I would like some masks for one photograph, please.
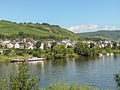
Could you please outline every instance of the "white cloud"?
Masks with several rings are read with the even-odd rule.
[[[77,32],[83,31],[94,30],[100,27],[98,26],[100,25],[96,25],[93,24],[89,25],[83,25],[73,26],[69,28],[70,31]]]
[[[89,25],[83,25],[73,26],[68,29],[69,30],[76,33],[83,32],[91,32],[101,30],[120,30],[120,27],[107,25],[103,26],[100,26],[95,24],[91,24]]]
[[[108,25],[104,26],[105,27],[101,30],[116,30],[116,27],[114,26],[109,26]]]
[[[109,26],[108,25],[104,26],[105,27],[101,30],[108,30],[109,28]]]

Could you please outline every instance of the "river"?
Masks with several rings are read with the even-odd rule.
[[[97,57],[83,57],[76,59],[71,59],[51,60],[42,62],[34,63],[27,63],[27,64],[29,68],[29,72],[32,73],[36,73],[38,77],[42,78],[41,79],[39,85],[42,87],[48,87],[51,82],[55,79],[60,80],[67,80],[65,81],[76,83],[80,81],[82,84],[87,83],[87,84],[92,86],[95,87],[102,89],[102,88],[104,89],[111,88],[111,90],[117,90],[116,87],[116,82],[115,84],[113,77],[114,79],[113,74],[118,73],[118,72],[120,69],[120,55],[115,55],[117,56],[104,56],[99,58]],[[0,63],[0,76],[6,76],[11,73],[13,73],[15,72],[17,67],[16,63]]]

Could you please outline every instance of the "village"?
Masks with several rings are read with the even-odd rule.
[[[23,39],[16,39],[12,40],[12,41],[7,39],[3,40],[0,40],[0,44],[3,48],[4,47],[14,50],[15,49],[33,49],[37,46],[35,46],[38,40],[34,40],[33,38],[27,38]],[[51,40],[47,40],[43,42],[41,42],[41,44],[40,49],[44,49],[44,45],[45,45],[50,48],[51,48],[51,44],[54,42],[56,42],[56,45],[63,44],[67,47],[66,48],[69,46],[74,47],[77,42],[78,41],[76,41],[69,39],[64,39],[62,40],[57,40],[59,41]],[[113,45],[113,42],[111,41],[106,41],[108,40],[104,41],[100,41],[98,42],[92,41],[82,41],[80,42],[85,43],[89,45],[89,47],[91,43],[95,45],[93,46],[99,46],[97,47],[103,48],[109,45],[112,49]],[[0,52],[1,53],[3,52],[7,49],[2,49],[1,47]],[[120,43],[116,43],[117,46],[120,46]]]

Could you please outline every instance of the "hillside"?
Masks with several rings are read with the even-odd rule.
[[[41,23],[43,24],[35,23],[30,23],[32,22],[26,23],[19,23],[8,21],[1,20],[0,23],[0,34],[9,35],[14,35],[19,33],[20,32],[25,32],[23,33],[37,36],[42,36],[46,37],[50,36],[57,37],[63,37],[74,38],[78,38],[79,36],[80,35],[76,35],[76,34],[65,29],[60,27],[61,26],[55,25],[50,25],[47,23]]]
[[[111,40],[119,40],[120,38],[120,30],[108,31],[110,30],[102,30],[94,32],[81,33],[77,33],[82,36],[96,37],[103,38]]]

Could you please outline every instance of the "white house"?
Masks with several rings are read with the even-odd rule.
[[[41,43],[40,49],[44,49],[44,43]]]
[[[19,43],[16,43],[14,47],[16,48],[20,48],[20,47]]]
[[[47,46],[51,48],[51,43],[47,43]]]
[[[69,42],[67,42],[66,45],[66,47],[71,46],[73,45]]]
[[[10,40],[5,40],[1,42],[1,45],[4,46],[9,43],[10,43]]]
[[[33,49],[35,47],[32,46],[30,46],[26,49]]]
[[[3,43],[8,44],[6,43],[10,43],[10,40],[4,40]]]
[[[10,43],[6,45],[8,46],[6,47],[10,48],[13,48],[15,46],[11,43]]]
[[[103,44],[100,45],[103,47],[105,47],[105,45]]]
[[[3,52],[2,48],[1,50],[0,48],[0,54],[4,53]]]

